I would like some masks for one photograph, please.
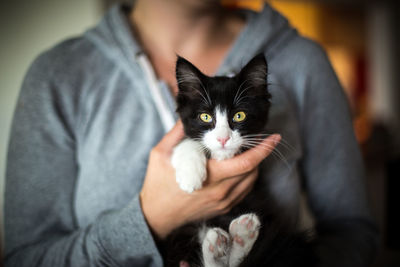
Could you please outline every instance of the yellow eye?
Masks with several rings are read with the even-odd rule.
[[[233,121],[237,122],[241,122],[245,120],[246,116],[246,114],[242,111],[238,112],[233,116]]]
[[[209,123],[212,122],[213,118],[212,120],[212,116],[206,113],[201,113],[203,114],[199,114],[201,115],[199,116],[202,121],[205,122]]]

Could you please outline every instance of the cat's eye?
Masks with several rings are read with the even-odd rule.
[[[204,122],[210,123],[211,121],[212,123],[213,118],[212,120],[212,116],[206,113],[201,113],[203,114],[200,114],[199,118]]]
[[[233,117],[233,121],[236,122],[241,122],[245,120],[246,116],[246,114],[242,111],[235,113],[235,115]]]

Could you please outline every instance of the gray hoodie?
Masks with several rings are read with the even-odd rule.
[[[7,166],[5,208],[5,244],[6,266],[162,266],[162,259],[141,211],[138,195],[145,175],[149,152],[176,120],[174,100],[165,83],[156,78],[149,62],[132,34],[124,11],[128,7],[114,6],[98,25],[80,37],[65,41],[39,56],[33,63],[24,80],[13,121]],[[236,72],[258,52],[265,53],[269,66],[269,78],[272,101],[269,130],[280,133],[288,144],[278,147],[284,160],[270,155],[261,165],[260,179],[267,179],[271,193],[282,210],[296,222],[299,214],[299,198],[302,188],[307,192],[308,202],[315,218],[318,237],[316,249],[321,258],[321,266],[366,266],[375,254],[377,233],[367,207],[364,185],[364,174],[360,153],[354,136],[346,98],[323,50],[313,42],[298,35],[285,19],[267,5],[261,13],[243,11],[248,21],[217,73],[222,75]]]

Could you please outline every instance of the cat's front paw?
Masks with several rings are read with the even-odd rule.
[[[206,178],[206,170],[205,166],[200,164],[186,163],[181,163],[185,165],[176,167],[176,180],[180,188],[184,191],[188,193],[192,193],[195,190],[202,188],[202,184]]]
[[[229,234],[221,228],[210,228],[207,232],[202,244],[203,260],[206,266],[219,266],[223,267],[228,266],[229,257],[230,251],[230,246],[231,242]]]
[[[175,169],[176,173],[176,180],[180,188],[187,193],[191,193],[195,190],[200,189],[207,176],[206,161],[206,157],[199,143],[190,139],[186,139],[176,146],[173,152],[172,159],[172,164]]]

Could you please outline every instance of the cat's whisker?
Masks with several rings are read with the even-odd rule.
[[[206,90],[204,85],[202,81],[197,77],[197,79],[206,95],[210,104],[210,106],[212,102],[209,93],[208,95],[208,91]]]
[[[199,78],[196,76],[192,74],[182,74],[180,78],[177,80],[177,84],[180,85],[182,83],[195,83],[199,81]]]
[[[237,97],[239,92],[240,92],[241,88],[248,80],[249,79],[245,79],[241,84],[238,89],[235,95],[233,103],[236,104]]]
[[[272,134],[263,133],[260,133],[256,134],[248,134],[241,136],[244,137],[255,137],[253,136],[260,137],[267,137],[271,135],[274,135]]]
[[[204,152],[208,153],[209,151],[209,149],[202,143],[202,139],[200,138],[191,138],[194,140],[198,142],[200,146],[198,149],[198,151],[203,152]]]
[[[296,148],[291,145],[282,137],[279,143],[283,145],[284,147],[293,152],[297,151],[296,150]],[[261,142],[264,138],[261,137],[267,137],[273,135],[271,134],[248,134],[250,135],[245,135],[241,137],[247,140],[248,137],[259,137]]]
[[[255,147],[254,146],[246,145],[242,145],[242,147],[250,149]],[[255,151],[261,156],[262,156],[260,151]]]
[[[278,146],[281,146],[291,152],[295,152],[297,150],[288,144],[288,143],[281,139],[281,140],[278,144]],[[261,138],[244,138],[245,141],[259,142],[260,143],[265,139]]]
[[[212,104],[210,100],[208,99],[210,98],[207,99],[202,92],[191,86],[189,87],[191,88],[199,93],[199,94],[202,98],[203,102],[208,106],[212,106]]]
[[[212,102],[210,97],[202,82],[197,76],[191,75],[182,75],[182,76],[178,81],[177,79],[177,84],[179,85],[182,83],[191,83],[195,82],[199,84],[202,88],[206,96],[206,97],[199,91],[193,87],[189,87],[196,90],[197,90],[205,100],[206,98],[208,99],[204,101],[207,103],[209,103],[209,106],[211,106]]]
[[[243,93],[244,93],[253,86],[249,86],[247,87],[240,92],[239,96],[238,96],[236,101],[233,103],[236,105],[238,105],[242,99],[243,97],[242,98]]]
[[[199,143],[200,147],[199,146],[198,151],[204,152],[208,152],[210,150],[203,144],[202,143],[200,140],[195,140]]]
[[[271,148],[276,148],[276,146],[271,145],[255,141],[251,141],[249,140],[247,141],[246,142],[246,143],[251,144],[258,145]]]
[[[208,149],[202,145],[201,146],[196,148],[197,151],[203,153],[208,152]]]
[[[274,150],[268,149],[270,148],[261,147],[261,149],[269,150],[271,154],[283,162],[288,169],[290,169],[290,166],[289,165],[283,156],[276,151]],[[257,145],[243,145],[243,147],[248,148],[250,149],[255,147]],[[258,151],[256,152],[260,155],[262,154]]]
[[[261,148],[268,150],[270,150],[272,154],[276,156],[281,160],[282,160],[284,164],[285,164],[288,169],[290,169],[290,165],[289,164],[285,158],[282,152],[277,149],[276,147],[269,145],[261,143],[255,142],[247,142],[244,144],[250,145],[254,146],[252,147],[258,146]]]
[[[202,84],[202,86],[204,91],[207,97],[210,104],[210,106],[212,106],[212,102],[210,97],[207,91],[204,87]]]
[[[287,169],[290,170],[291,168],[289,164],[285,158],[279,151],[275,150],[271,150],[271,155],[275,156],[277,159],[281,160]],[[263,148],[269,150],[271,149],[268,148]]]
[[[252,98],[249,96],[244,96],[240,98],[236,104],[237,105],[239,105],[243,103],[246,98]]]

